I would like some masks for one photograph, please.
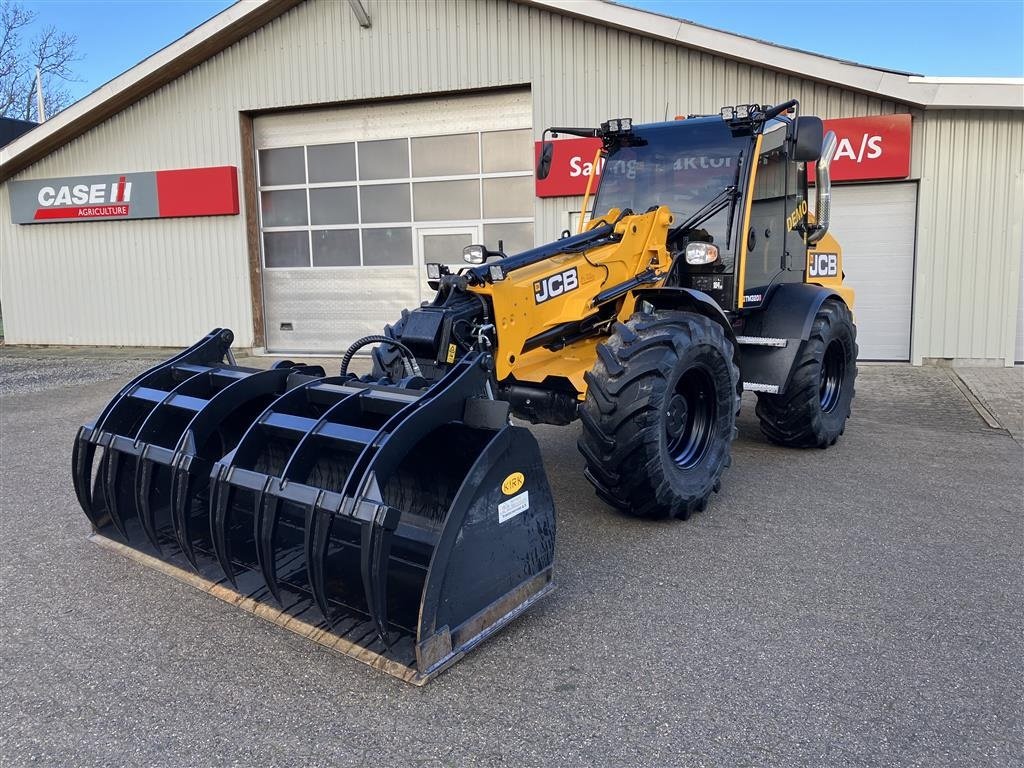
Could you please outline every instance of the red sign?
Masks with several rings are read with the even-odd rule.
[[[156,172],[157,195],[160,217],[184,217],[218,215],[238,215],[239,205],[236,168],[232,166],[213,167],[160,171]]]
[[[839,144],[831,168],[832,181],[853,181],[906,178],[910,172],[911,116],[905,114],[828,120],[824,121],[825,131],[834,130]],[[595,154],[601,145],[600,139],[590,138],[569,138],[552,141],[554,149],[550,173],[546,179],[536,181],[536,197],[573,196],[584,194]],[[814,180],[814,164],[809,164],[809,179]],[[536,142],[535,155],[538,160],[542,142]],[[594,181],[600,180],[600,164]]]
[[[825,131],[835,131],[838,145],[831,167],[832,181],[853,181],[907,178],[910,173],[911,117],[908,113],[879,116],[824,120]],[[809,180],[814,181],[814,163],[808,166]]]
[[[553,141],[553,156],[549,175],[544,180],[536,179],[536,197],[542,197],[584,195],[596,153],[602,146],[601,140],[596,138],[571,138]],[[542,142],[535,142],[535,160],[539,160]],[[592,192],[596,190],[600,174],[599,166]]]
[[[225,215],[238,215],[239,209],[236,168],[232,166],[111,174],[11,182],[12,221],[21,224],[37,223]]]

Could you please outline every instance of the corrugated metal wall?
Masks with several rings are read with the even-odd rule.
[[[1007,111],[929,111],[915,124],[913,172],[920,177],[915,308],[912,350],[913,362],[920,363],[923,358],[980,358],[1013,363],[1024,222],[1024,114]]]
[[[591,124],[620,113],[644,122],[690,112],[715,112],[724,104],[800,99],[805,111],[829,118],[909,111],[904,106],[789,75],[776,73],[504,0],[364,0],[374,23],[370,29],[359,28],[347,3],[310,0],[19,175],[24,178],[221,164],[241,165],[238,112],[525,84],[532,87],[535,132],[550,124]],[[12,227],[6,194],[0,197],[3,303],[8,340],[14,343],[185,344],[215,324],[232,325],[241,345],[253,342],[243,217]],[[550,198],[537,204],[537,237],[546,240],[562,229],[574,201]],[[917,149],[932,136],[916,131]]]

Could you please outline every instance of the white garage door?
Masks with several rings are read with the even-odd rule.
[[[254,121],[260,200],[263,292],[267,349],[276,352],[337,353],[358,337],[381,332],[385,324],[397,320],[403,308],[413,307],[434,295],[425,284],[425,262],[437,261],[462,265],[462,247],[479,241],[513,254],[534,246],[534,209],[532,111],[529,90],[398,102],[263,116]]]
[[[910,352],[917,189],[915,183],[835,186],[833,191],[831,231],[842,245],[845,280],[856,290],[855,307],[860,358],[866,360],[909,360]]]

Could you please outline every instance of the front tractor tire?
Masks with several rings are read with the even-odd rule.
[[[638,517],[687,519],[693,512],[705,509],[711,494],[719,489],[722,474],[731,462],[731,448],[739,402],[739,373],[732,344],[719,324],[702,315],[679,311],[659,310],[634,314],[626,323],[617,323],[608,341],[598,347],[597,363],[586,375],[589,390],[580,410],[582,432],[578,446],[586,461],[585,475],[595,487],[599,496],[621,511]]]
[[[857,350],[855,325],[849,308],[841,301],[827,300],[817,312],[810,335],[795,363],[786,391],[779,395],[759,393],[756,411],[763,432],[772,442],[789,447],[806,448],[814,447],[825,448],[835,444],[844,431],[846,422],[850,415],[855,387]]]

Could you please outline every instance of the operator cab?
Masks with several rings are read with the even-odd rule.
[[[722,114],[632,127],[605,138],[606,157],[593,210],[596,214],[616,209],[639,213],[667,205],[675,219],[667,241],[675,263],[668,283],[706,292],[726,311],[759,304],[769,285],[803,281],[808,242],[808,191],[806,161],[817,159],[821,144],[821,120],[812,117],[794,118],[750,105],[723,109]]]

